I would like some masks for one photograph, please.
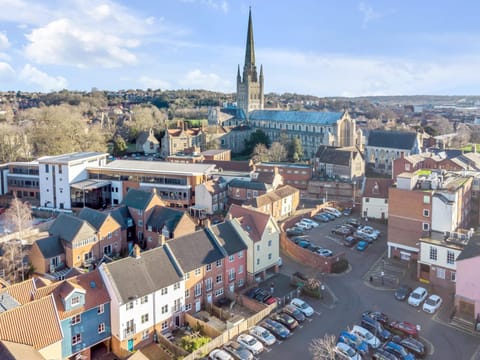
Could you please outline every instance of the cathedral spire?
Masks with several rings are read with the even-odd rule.
[[[247,35],[246,47],[245,60],[245,68],[249,68],[255,65],[254,41],[253,34],[253,26],[252,22],[251,7],[249,10],[249,17]]]

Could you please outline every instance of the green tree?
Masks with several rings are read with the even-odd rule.
[[[265,134],[265,132],[259,129],[256,130],[256,131],[251,134],[249,139],[245,140],[245,154],[251,154],[257,144],[264,144],[267,149],[270,145],[270,141],[269,137]]]
[[[301,141],[298,137],[294,137],[291,142],[289,148],[288,156],[291,161],[296,162],[302,159],[304,155],[303,147]]]
[[[124,139],[119,135],[118,135],[114,138],[113,145],[113,155],[118,156],[118,155],[122,155],[127,149],[128,147]]]

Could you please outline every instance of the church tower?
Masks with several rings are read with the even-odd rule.
[[[264,87],[263,66],[260,67],[260,73],[258,76],[255,61],[253,30],[251,10],[250,8],[249,15],[246,46],[245,59],[243,70],[243,74],[240,73],[240,66],[238,66],[237,77],[237,106],[243,110],[248,120],[248,113],[253,110],[260,110],[264,108]]]

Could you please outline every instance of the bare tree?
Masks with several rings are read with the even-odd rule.
[[[30,205],[27,203],[23,202],[17,198],[16,193],[14,193],[9,207],[5,212],[5,217],[6,223],[10,226],[12,231],[16,231],[18,234],[19,241],[14,243],[18,245],[18,251],[20,255],[21,261],[21,270],[22,282],[24,279],[23,252],[22,243],[24,231],[31,227],[32,221],[32,213]],[[13,244],[10,255],[13,260],[14,258],[15,250]],[[14,266],[14,272],[15,270],[15,264]]]
[[[336,353],[335,349],[336,343],[336,338],[334,335],[326,334],[321,338],[317,338],[313,339],[309,346],[309,350],[312,355],[314,360],[334,360]]]
[[[268,150],[270,161],[277,162],[279,162],[286,161],[287,157],[287,151],[285,147],[282,143],[278,142],[273,142]]]
[[[254,149],[252,155],[252,159],[255,163],[269,161],[269,156],[268,149],[264,144],[260,143],[254,147]]]

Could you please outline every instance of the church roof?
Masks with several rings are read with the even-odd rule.
[[[378,147],[398,149],[410,150],[414,147],[417,136],[416,132],[390,131],[378,130],[374,130],[369,133],[368,139],[367,146],[371,146]]]
[[[305,124],[326,125],[333,125],[344,116],[342,112],[318,112],[296,111],[263,110],[255,110],[249,113],[249,118],[251,121],[258,120],[264,120],[281,122],[285,122]]]

